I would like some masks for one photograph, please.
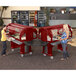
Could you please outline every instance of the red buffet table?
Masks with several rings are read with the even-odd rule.
[[[25,56],[23,55],[27,53],[32,54],[31,46],[32,44],[32,40],[36,38],[37,38],[37,30],[35,28],[23,25],[19,24],[11,23],[6,26],[7,30],[6,31],[8,32],[7,35],[9,38],[10,40],[11,38],[11,47],[12,51],[16,48],[20,48],[20,51],[21,57]]]
[[[39,39],[43,40],[42,41],[42,43],[44,43],[43,47],[43,51],[42,52],[44,56],[48,55],[49,57],[50,55],[52,60],[53,58],[52,50],[54,45],[57,45],[57,49],[62,51],[62,49],[63,51],[62,46],[60,42],[57,38],[56,36],[62,35],[61,34],[63,31],[63,24],[59,24],[61,25],[57,25],[51,26],[41,27],[39,30]],[[72,30],[70,26],[68,25],[69,31],[69,35],[68,42],[72,37]]]

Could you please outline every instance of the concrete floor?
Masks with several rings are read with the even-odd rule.
[[[42,51],[42,46],[32,46],[32,49],[33,53],[34,54],[30,55],[29,54],[25,55],[22,59],[19,52],[19,49],[17,49],[13,52],[11,51],[10,46],[10,42],[7,42],[8,46],[7,51],[8,55],[4,57],[0,55],[0,70],[4,69],[7,70],[7,69],[12,70],[19,70],[17,69],[22,70],[62,70],[60,69],[65,70],[71,70],[76,69],[76,47],[74,46],[68,45],[68,51],[70,55],[69,59],[64,61],[61,61],[60,58],[62,57],[62,53],[58,52],[56,46],[53,48],[53,52],[54,58],[52,61],[49,56],[44,57],[41,53]],[[2,43],[0,41],[0,53],[2,48]],[[37,40],[35,43],[39,43]]]

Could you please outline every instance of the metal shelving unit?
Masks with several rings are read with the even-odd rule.
[[[29,25],[29,12],[27,11],[11,11],[12,23],[17,23],[25,25]]]
[[[46,15],[45,14],[43,11],[38,11],[38,27],[42,27],[45,26]]]

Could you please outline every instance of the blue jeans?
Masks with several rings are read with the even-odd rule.
[[[67,45],[67,43],[60,43],[62,44],[63,52],[63,57],[65,58],[69,57],[69,55],[66,49]]]
[[[6,52],[7,46],[6,41],[2,41],[3,46],[2,50],[1,55],[6,54]]]

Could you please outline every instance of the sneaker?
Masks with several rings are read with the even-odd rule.
[[[43,56],[46,56],[46,54],[43,54]]]
[[[64,58],[59,59],[63,61],[67,59]]]
[[[6,56],[4,53],[2,56]]]
[[[69,57],[66,58],[69,59]]]

